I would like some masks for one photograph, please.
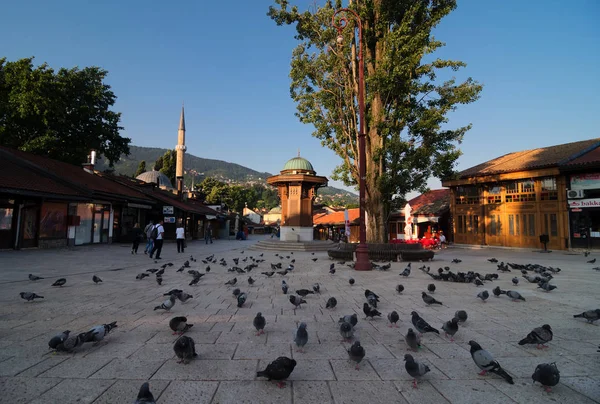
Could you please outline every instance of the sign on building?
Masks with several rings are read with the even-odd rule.
[[[600,173],[589,173],[587,174],[571,175],[571,189],[575,190],[578,189],[600,189]]]
[[[168,217],[165,216],[164,219],[164,223],[176,223],[176,218],[174,216]]]
[[[583,208],[600,207],[600,198],[590,198],[590,199],[568,200],[569,206],[569,208]]]
[[[163,206],[163,214],[170,214],[168,215],[174,214],[174,207],[172,206]]]

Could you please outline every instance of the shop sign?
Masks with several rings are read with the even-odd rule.
[[[163,214],[174,214],[174,207],[172,206],[163,206]]]
[[[571,212],[582,212],[582,209],[578,208],[574,208],[576,209],[571,209]]]
[[[176,218],[174,217],[164,217],[164,223],[174,223],[176,222]]]
[[[600,189],[600,173],[590,173],[588,174],[572,175],[570,178],[571,185],[570,189],[574,190],[581,189]]]
[[[590,198],[590,199],[568,200],[569,208],[583,208],[596,207],[600,207],[600,198]]]

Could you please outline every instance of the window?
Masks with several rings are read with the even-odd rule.
[[[49,203],[45,202],[42,206],[41,210],[40,227],[40,238],[66,238],[66,233],[67,229],[66,222],[68,205],[65,203]]]
[[[456,197],[455,201],[457,205],[466,204],[480,204],[480,188],[475,186],[460,186],[456,188]]]
[[[506,189],[506,202],[530,202],[536,200],[535,193],[535,182],[532,180],[522,180],[518,181],[514,181],[507,184]]]
[[[549,235],[549,219],[548,214],[544,214],[544,225],[543,234],[545,234]]]
[[[529,235],[530,237],[534,237],[536,235],[535,228],[535,215],[533,214],[529,214]]]
[[[501,202],[501,187],[497,186],[493,187],[490,187],[488,190],[487,195],[488,193],[487,199],[487,203],[490,204],[500,204]]]
[[[513,236],[515,234],[514,223],[514,215],[510,214],[508,215],[509,227],[509,235]]]
[[[462,234],[463,232],[462,220],[463,216],[458,214],[457,233]]]
[[[473,215],[473,233],[478,235],[479,223],[478,215]]]
[[[555,214],[550,214],[550,236],[555,237],[557,236],[557,215]]]
[[[540,179],[541,189],[541,201],[548,200],[558,200],[558,194],[556,181],[556,177],[549,177]]]
[[[490,218],[490,235],[495,236],[497,232],[496,221],[496,217],[495,215],[491,215]]]
[[[11,230],[12,226],[13,210],[13,208],[0,208],[0,230]]]
[[[468,225],[466,233],[471,233],[472,231],[473,226],[472,219],[473,219],[472,215],[469,215],[468,218]]]
[[[529,231],[528,222],[528,216],[527,214],[523,214],[522,223],[522,235],[527,236],[528,236]]]

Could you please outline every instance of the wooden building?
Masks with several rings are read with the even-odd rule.
[[[441,231],[448,235],[447,240],[452,242],[449,230],[450,222],[450,207],[451,191],[448,189],[439,189],[437,190],[431,190],[408,201],[412,209],[413,233],[418,238],[427,237],[434,233]],[[389,240],[392,241],[403,237],[405,224],[404,212],[402,210],[393,212],[388,221],[388,226]]]
[[[569,216],[567,200],[568,180],[564,173],[565,166],[600,146],[600,138],[577,142],[511,153],[483,163],[460,172],[457,179],[443,181],[443,185],[451,189],[451,225],[455,243],[481,245],[532,248],[541,248],[540,235],[549,235],[548,249],[569,249]]]

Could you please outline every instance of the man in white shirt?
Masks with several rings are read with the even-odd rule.
[[[156,253],[156,258],[154,259],[161,259],[160,255],[161,253],[163,244],[164,228],[163,226],[164,222],[163,220],[160,220],[158,224],[155,227],[157,231],[157,236],[155,240],[154,241],[154,246],[149,256],[152,260],[154,253],[155,251]]]
[[[185,229],[184,231],[184,229],[183,224],[179,224],[176,230],[176,234],[177,250],[178,253],[184,253]]]

